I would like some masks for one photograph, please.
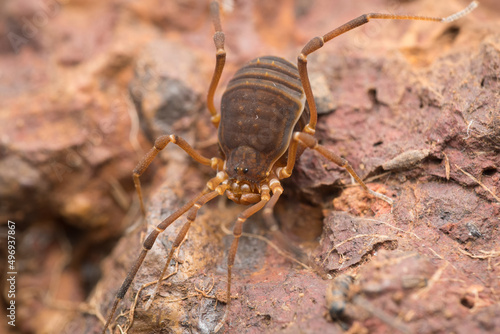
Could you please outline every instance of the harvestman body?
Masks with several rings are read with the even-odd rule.
[[[370,194],[391,204],[392,200],[386,196],[370,190],[358,176],[346,160],[331,152],[317,142],[314,136],[317,119],[317,111],[307,71],[307,56],[320,48],[328,41],[373,19],[421,20],[443,22],[451,22],[465,15],[478,6],[475,0],[467,8],[446,18],[382,14],[366,14],[354,19],[322,36],[311,39],[305,46],[298,57],[298,67],[281,58],[268,56],[255,59],[240,69],[230,81],[221,101],[221,114],[214,107],[214,95],[225,63],[224,34],[221,27],[218,2],[213,1],[211,5],[211,15],[215,29],[214,40],[216,48],[216,66],[208,92],[207,106],[212,116],[211,121],[218,130],[219,145],[225,157],[207,158],[195,151],[186,141],[175,135],[167,135],[159,137],[152,148],[134,170],[133,177],[141,205],[141,211],[145,213],[139,178],[159,152],[170,143],[178,145],[195,160],[216,170],[216,176],[208,181],[204,190],[162,222],[151,232],[144,242],[142,251],[129,272],[118,292],[102,332],[104,334],[112,319],[120,300],[124,297],[147,253],[152,247],[158,235],[187,211],[187,222],[183,225],[174,242],[160,277],[164,277],[176,249],[180,246],[197,214],[199,208],[209,201],[224,194],[234,202],[251,206],[239,215],[233,229],[234,238],[228,253],[228,271],[226,296],[227,306],[223,317],[213,332],[221,329],[230,310],[231,273],[243,225],[247,218],[262,209],[265,220],[273,221],[272,211],[283,190],[279,180],[290,177],[297,159],[306,148],[313,149],[330,161],[346,169],[359,184]],[[145,308],[149,307],[160,286],[160,279]]]

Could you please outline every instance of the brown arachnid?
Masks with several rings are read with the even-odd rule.
[[[374,196],[391,204],[392,199],[368,189],[346,160],[320,145],[314,136],[317,119],[317,111],[307,71],[307,56],[319,49],[328,41],[373,19],[422,20],[426,21],[451,22],[467,14],[478,5],[474,0],[467,8],[446,18],[371,13],[362,15],[336,28],[322,36],[311,39],[303,48],[298,57],[296,66],[280,57],[266,56],[254,59],[240,69],[229,82],[221,101],[220,115],[214,105],[214,95],[224,67],[226,56],[224,47],[225,37],[221,27],[218,3],[214,0],[211,4],[211,14],[215,31],[216,62],[215,69],[208,91],[207,106],[212,116],[211,121],[218,130],[218,139],[223,157],[207,158],[198,153],[183,139],[175,135],[165,135],[157,138],[153,147],[139,163],[133,172],[133,178],[141,204],[141,210],[145,213],[139,178],[160,151],[170,143],[176,144],[199,163],[212,167],[218,174],[208,181],[204,190],[158,225],[145,240],[141,252],[118,291],[102,333],[106,333],[118,305],[123,298],[148,252],[152,247],[158,235],[187,211],[187,221],[178,233],[160,277],[164,277],[174,253],[184,239],[200,208],[209,201],[224,194],[234,202],[250,206],[239,215],[233,229],[234,237],[228,255],[226,310],[222,318],[213,331],[217,332],[224,324],[230,309],[231,273],[244,223],[248,217],[261,210],[265,219],[272,220],[273,208],[283,192],[280,180],[291,176],[296,161],[306,148],[313,149],[330,161],[346,169],[365,190]],[[160,284],[159,280],[148,302],[152,302]]]

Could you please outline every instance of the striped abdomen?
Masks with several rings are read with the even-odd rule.
[[[239,179],[255,182],[259,182],[263,180],[273,165],[283,154],[287,149],[294,129],[304,109],[305,99],[297,69],[293,64],[281,58],[267,56],[253,60],[239,70],[230,81],[221,101],[221,122],[219,128],[219,142],[227,160],[227,170],[230,174],[238,168],[248,168],[247,172],[241,174]]]

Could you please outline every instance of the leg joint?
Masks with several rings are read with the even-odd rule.
[[[152,231],[145,240],[143,244],[143,246],[144,250],[149,251],[152,247],[153,246],[156,239],[160,232],[157,230],[153,231]]]
[[[315,134],[315,129],[313,128],[308,124],[304,127],[303,132],[304,132],[308,134],[313,135]]]
[[[220,51],[224,51],[225,35],[222,31],[216,31],[213,37],[215,46],[216,46],[218,54],[219,52]],[[223,52],[224,54],[226,53],[224,52]]]
[[[175,143],[176,137],[177,136],[171,135],[172,136],[165,135],[167,136],[161,136],[156,139],[154,146],[155,149],[159,151],[165,148],[167,144],[171,141],[174,141]]]
[[[323,46],[324,45],[324,41],[323,37],[315,37],[309,41],[304,47],[301,52],[301,55],[299,55],[299,62],[303,57],[303,60],[306,60],[307,55],[317,50]]]
[[[276,171],[278,177],[281,179],[287,178],[291,176],[291,173],[287,171],[288,170],[284,167],[279,167]]]
[[[311,149],[315,149],[318,147],[318,143],[316,139],[311,135],[307,133],[301,132],[297,132],[295,133],[294,134],[294,139],[300,142],[306,146]]]
[[[220,114],[218,114],[211,117],[211,121],[217,128],[220,122]]]

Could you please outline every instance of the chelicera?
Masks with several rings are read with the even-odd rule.
[[[280,180],[290,177],[297,160],[305,149],[313,149],[328,160],[346,169],[350,174],[368,193],[392,205],[393,200],[384,195],[370,190],[346,160],[320,145],[314,135],[317,122],[317,111],[307,71],[307,56],[319,49],[327,42],[344,33],[375,19],[421,20],[443,22],[451,22],[465,15],[477,6],[477,2],[473,2],[465,9],[446,18],[384,14],[365,14],[344,24],[322,36],[311,39],[304,47],[298,57],[296,66],[282,58],[271,56],[256,58],[240,69],[229,82],[225,92],[222,97],[220,114],[215,110],[214,97],[226,60],[225,37],[221,26],[218,2],[212,1],[211,14],[215,31],[216,63],[214,73],[208,90],[207,107],[211,114],[211,121],[218,130],[218,140],[223,157],[206,158],[196,151],[183,139],[173,134],[159,137],[152,148],[139,163],[133,172],[133,178],[141,205],[141,211],[145,214],[141,186],[139,178],[160,151],[170,143],[176,144],[196,161],[213,168],[217,175],[208,181],[204,190],[154,228],[144,241],[142,251],[129,272],[118,292],[102,333],[106,332],[120,301],[127,291],[148,252],[153,246],[158,235],[187,211],[187,220],[176,237],[160,277],[164,277],[174,253],[184,239],[200,208],[209,201],[224,194],[234,202],[250,206],[239,215],[233,229],[234,238],[228,253],[227,287],[226,294],[227,307],[223,317],[214,329],[215,333],[221,329],[228,315],[231,298],[231,273],[244,223],[248,217],[261,210],[265,219],[272,221],[273,209],[283,191]],[[150,305],[158,290],[159,282],[153,291],[146,307]]]

